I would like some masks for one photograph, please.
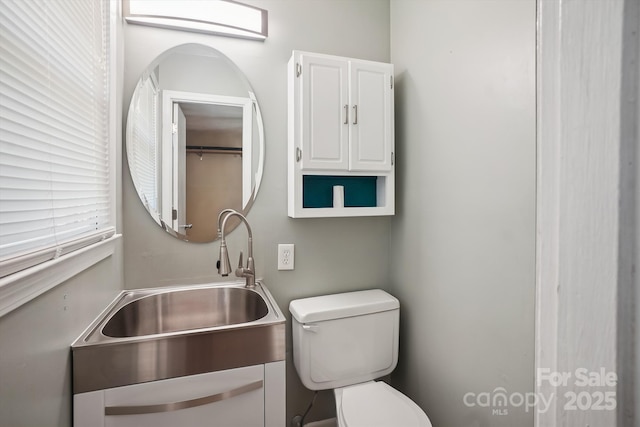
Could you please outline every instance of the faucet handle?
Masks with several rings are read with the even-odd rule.
[[[238,268],[241,269],[243,268],[243,253],[244,252],[240,251],[239,261],[238,264]]]

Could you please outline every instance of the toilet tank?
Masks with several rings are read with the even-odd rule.
[[[328,295],[295,300],[290,303],[289,309],[292,317],[293,351],[294,364],[301,380],[307,389],[316,390],[331,389],[372,380],[390,373],[396,366],[398,357],[399,313],[399,300],[380,289]]]

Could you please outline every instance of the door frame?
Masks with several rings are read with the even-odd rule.
[[[633,425],[638,383],[636,365],[638,338],[634,329],[638,310],[634,267],[638,262],[638,176],[637,171],[638,119],[638,6],[635,0],[614,0],[603,2],[584,2],[557,0],[537,0],[538,29],[537,52],[537,168],[535,392],[548,397],[555,396],[548,411],[535,413],[535,427],[548,427],[578,425]],[[575,374],[575,369],[584,368],[591,372],[600,367],[617,374],[618,381],[615,387],[617,408],[609,411],[581,410],[566,410],[564,394],[592,390],[578,385],[571,379],[558,387],[549,380],[548,373]]]
[[[250,97],[239,97],[170,90],[162,90],[162,153],[161,158],[162,172],[161,187],[163,194],[161,212],[161,217],[165,224],[172,224],[173,197],[164,197],[164,188],[173,188],[173,180],[172,175],[163,172],[173,170],[173,156],[166,153],[173,153],[173,104],[178,103],[196,103],[235,106],[243,109],[242,152],[242,170],[243,206],[251,198],[253,186],[252,168],[253,148],[253,125],[254,103]]]

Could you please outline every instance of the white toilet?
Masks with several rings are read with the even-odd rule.
[[[294,364],[302,382],[308,389],[317,390],[334,389],[338,427],[433,427],[427,415],[410,399],[384,382],[375,380],[393,371],[398,361],[399,301],[384,291],[378,289],[329,295],[295,300],[290,303],[289,309],[292,315],[293,349]]]

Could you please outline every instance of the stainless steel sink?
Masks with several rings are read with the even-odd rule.
[[[207,287],[209,288],[182,289],[169,292],[155,293],[148,295],[127,303],[119,308],[108,320],[102,329],[102,334],[107,337],[131,337],[166,333],[240,324],[256,321],[266,316],[269,312],[267,304],[260,294],[247,288],[227,287]]]
[[[251,289],[244,287],[244,282],[230,282],[191,286],[181,286],[123,291],[115,299],[72,345],[74,394],[144,382],[284,360],[285,356],[285,318],[267,288],[260,281]]]

